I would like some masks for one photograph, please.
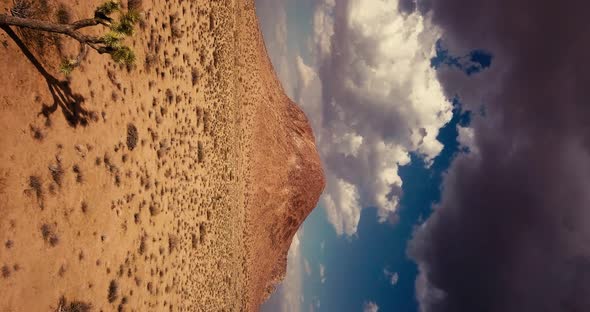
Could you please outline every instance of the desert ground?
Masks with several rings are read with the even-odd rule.
[[[284,275],[287,250],[298,227],[313,208],[324,186],[322,169],[305,115],[285,96],[267,56],[257,22],[253,0],[233,1],[183,1],[145,0],[128,3],[141,9],[142,19],[132,37],[125,40],[138,56],[134,66],[117,65],[107,56],[91,51],[76,70],[66,77],[58,69],[62,59],[77,52],[77,42],[64,36],[11,27],[0,31],[0,311],[255,311]],[[32,18],[61,22],[91,17],[100,0],[83,1],[33,0]],[[0,13],[9,14],[13,0],[0,0]]]

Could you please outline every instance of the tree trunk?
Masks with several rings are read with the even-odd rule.
[[[98,43],[96,38],[85,35],[76,30],[86,27],[98,25],[102,23],[97,19],[87,19],[78,21],[71,24],[61,24],[45,21],[34,19],[16,17],[5,14],[0,14],[0,26],[14,26],[49,32],[64,34],[77,40],[81,43]]]

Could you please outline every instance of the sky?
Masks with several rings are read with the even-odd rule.
[[[546,1],[520,0],[256,0],[256,7],[268,52],[287,95],[301,106],[310,120],[328,183],[317,207],[302,225],[289,251],[287,278],[261,310],[265,311],[419,311],[423,312],[500,311],[590,311],[590,226],[590,191],[590,108],[587,104],[590,41],[585,2],[573,1],[566,6]]]

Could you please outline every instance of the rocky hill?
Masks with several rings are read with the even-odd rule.
[[[186,1],[130,0],[122,3],[141,10],[142,19],[135,34],[125,41],[138,56],[134,66],[117,65],[108,57],[91,51],[69,78],[58,72],[62,58],[78,53],[78,43],[65,37],[15,28],[0,30],[0,202],[0,311],[255,311],[285,273],[287,251],[297,229],[316,204],[325,182],[311,129],[303,112],[285,96],[266,53],[256,18],[253,1]],[[28,17],[57,22],[75,21],[90,16],[103,1],[37,1],[16,1],[29,3]],[[14,2],[0,0],[0,13],[9,14]]]

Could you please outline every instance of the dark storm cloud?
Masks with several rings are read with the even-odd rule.
[[[584,1],[563,2],[530,0],[440,0],[431,2],[431,12],[434,22],[442,28],[444,41],[461,56],[469,49],[482,48],[494,54],[494,63],[489,71],[474,79],[452,70],[442,71],[439,77],[449,97],[458,94],[468,108],[475,110],[485,104],[485,117],[473,119],[477,153],[458,156],[444,180],[442,200],[429,220],[416,233],[408,253],[419,263],[421,273],[416,286],[422,311],[447,312],[476,311],[590,311],[590,167],[590,29],[588,19],[590,4]]]

